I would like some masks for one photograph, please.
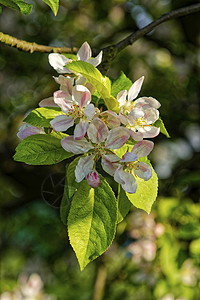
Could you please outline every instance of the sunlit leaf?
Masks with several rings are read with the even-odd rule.
[[[24,120],[24,122],[28,123],[34,126],[47,127],[51,127],[50,122],[52,120],[57,116],[59,115],[63,115],[63,113],[61,109],[59,108],[52,108],[42,107],[40,108],[39,108],[32,110],[29,114]]]
[[[153,125],[159,128],[160,128],[160,132],[164,134],[167,138],[170,138],[170,136],[168,132],[167,133],[167,129],[166,129],[164,124],[161,118],[159,118]]]
[[[117,95],[120,91],[125,90],[127,90],[128,91],[132,85],[133,84],[131,80],[127,77],[126,76],[122,71],[119,76],[113,83],[111,89],[111,94],[115,97],[117,97]]]
[[[118,223],[120,223],[128,213],[129,212],[132,205],[132,203],[131,203],[126,195],[125,191],[122,188],[120,184],[118,190],[118,195],[117,199],[118,203]]]
[[[102,254],[111,244],[115,235],[117,218],[117,204],[115,196],[111,188],[103,177],[101,175],[101,183],[98,188],[93,189],[87,184],[86,180],[82,181],[72,200],[71,206],[68,218],[68,230],[70,242],[77,256],[81,270],[83,270],[88,263]]]
[[[23,14],[26,15],[30,13],[33,7],[34,6],[30,4],[25,2],[22,0],[0,0],[0,4],[4,5],[4,6],[18,10]]]
[[[59,0],[41,0],[44,2],[50,7],[56,17],[58,11],[59,5]]]
[[[80,74],[86,78],[89,82],[93,84],[93,85],[97,90],[103,99],[107,108],[111,110],[118,111],[118,102],[111,94],[111,83],[109,78],[105,76],[105,77],[101,74],[99,70],[92,65],[86,62],[82,61],[76,61],[67,65],[67,68],[74,72],[75,73]]]
[[[48,165],[55,164],[67,158],[74,156],[74,154],[72,153],[67,152],[62,148],[61,144],[60,139],[57,138],[48,134],[36,134],[38,135],[33,135],[28,137],[21,141],[21,143],[17,146],[15,155],[14,156],[14,160],[17,161],[24,162],[31,165]]]

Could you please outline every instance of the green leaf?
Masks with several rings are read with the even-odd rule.
[[[19,11],[23,14],[26,15],[30,13],[33,7],[33,5],[27,3],[22,0],[0,0],[0,4],[1,4],[7,7],[15,9]]]
[[[111,94],[116,98],[118,93],[123,90],[127,90],[128,91],[132,85],[133,84],[131,80],[127,77],[126,76],[122,71],[119,76],[114,82],[112,85],[111,90]]]
[[[144,180],[138,177],[136,178],[138,186],[137,187],[136,193],[132,194],[126,193],[127,196],[131,203],[138,208],[142,209],[148,213],[148,215],[151,211],[151,208],[153,204],[156,199],[158,190],[158,180],[157,175],[154,170],[153,167],[152,170],[152,177],[148,181],[144,181]],[[152,167],[148,160],[145,158],[141,158],[140,161],[142,161],[148,164]]]
[[[70,199],[74,194],[80,183],[76,182],[75,177],[75,169],[77,165],[80,158],[80,156],[76,158],[70,163],[70,164],[67,171],[68,185],[68,195]]]
[[[56,17],[58,11],[59,5],[59,0],[41,0],[44,2],[50,7]]]
[[[170,136],[168,132],[167,133],[167,129],[166,129],[164,124],[161,118],[159,118],[153,125],[156,127],[160,128],[160,132],[164,134],[167,138],[170,138]]]
[[[63,195],[60,206],[60,217],[63,223],[67,226],[67,222],[69,211],[71,204],[71,199],[69,198],[68,185],[68,181],[67,172],[69,165],[70,164],[66,164],[66,168],[65,185]]]
[[[118,190],[118,195],[117,199],[118,203],[118,223],[120,223],[128,213],[132,205],[132,203],[131,203],[126,195],[125,191],[122,188],[120,184]]]
[[[117,204],[115,196],[111,188],[103,177],[101,175],[101,183],[98,188],[93,189],[87,184],[86,180],[82,181],[72,200],[71,206],[68,218],[68,230],[70,242],[77,256],[81,270],[83,270],[88,263],[99,256],[111,245],[116,231],[117,211]]]
[[[35,109],[34,110],[30,112],[28,116],[23,121],[34,126],[45,127],[51,127],[50,122],[52,120],[57,116],[59,115],[63,115],[64,114],[60,108],[52,108],[43,107]]]
[[[74,156],[74,154],[72,153],[67,152],[62,148],[61,144],[60,139],[57,138],[49,134],[39,134],[35,135],[32,135],[21,141],[21,143],[17,146],[15,155],[14,156],[14,160],[17,161],[24,162],[31,165],[49,165],[58,163],[63,160],[70,157]]]
[[[119,106],[118,102],[111,94],[111,83],[109,78],[105,76],[105,77],[101,74],[99,70],[92,65],[86,62],[82,61],[74,61],[76,62],[69,63],[67,66],[68,69],[85,77],[89,82],[93,84],[93,85],[97,90],[103,99],[108,109],[118,112]]]

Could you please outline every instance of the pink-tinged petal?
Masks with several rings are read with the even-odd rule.
[[[103,53],[101,50],[100,53],[95,57],[87,61],[89,63],[96,67],[97,66],[101,63],[102,59]]]
[[[138,157],[136,157],[138,156],[132,153],[127,151],[122,157],[122,161],[121,159],[120,162],[129,162],[136,161]]]
[[[127,118],[128,118],[128,123],[129,121],[130,126],[134,126],[135,125],[135,121],[140,118],[143,118],[145,114],[142,110],[135,109],[133,108],[129,114]]]
[[[70,97],[71,99],[72,94],[72,90],[74,83],[74,78],[72,78],[68,76],[66,77],[61,75],[59,76],[60,86],[60,90],[61,90],[67,93]]]
[[[135,144],[131,152],[131,153],[135,154],[138,158],[143,157],[149,155],[150,152],[152,151],[154,144],[152,141],[144,140],[146,141],[137,142],[139,143]]]
[[[128,129],[124,127],[116,127],[118,128],[114,128],[109,131],[106,142],[105,144],[106,148],[113,149],[118,149],[122,147],[126,142],[130,136],[130,133]]]
[[[144,118],[148,124],[152,124],[156,121],[158,120],[159,116],[159,111],[157,109],[153,108],[147,108],[149,109],[145,109],[144,112],[145,113]]]
[[[112,176],[114,176],[114,174],[119,165],[120,164],[116,162],[120,160],[120,158],[118,157],[116,158],[119,159],[115,162],[112,161],[113,158],[110,159],[109,155],[103,155],[101,162],[102,167],[105,172]]]
[[[22,140],[28,137],[29,136],[37,134],[45,134],[44,130],[43,130],[40,128],[33,126],[32,126],[28,124],[23,124],[19,129],[18,134],[17,132],[17,137],[21,139]]]
[[[72,72],[65,67],[64,66],[68,64],[68,63],[72,61],[72,60],[65,57],[64,55],[56,53],[50,53],[48,57],[50,65],[59,73],[62,74],[66,73],[70,73]]]
[[[91,49],[88,43],[86,42],[84,42],[80,48],[77,54],[77,60],[87,61],[91,58],[92,54]]]
[[[85,107],[90,103],[91,99],[91,94],[90,92],[85,86],[81,85],[77,85],[73,87],[72,92],[72,99],[79,105],[80,105],[81,108]]]
[[[93,147],[85,138],[83,138],[80,140],[78,140],[74,139],[74,136],[68,136],[61,140],[61,144],[64,149],[68,152],[71,152],[75,154],[80,154],[85,153],[94,148]]]
[[[151,97],[143,97],[139,98],[135,101],[134,102],[135,106],[139,107],[139,108],[143,106],[141,105],[146,105],[146,104],[150,105],[150,106],[155,108],[158,109],[161,105],[155,98]]]
[[[40,101],[39,104],[40,107],[58,107],[58,106],[54,101],[54,97],[48,97],[50,98],[46,98]]]
[[[132,138],[136,141],[142,141],[143,139],[143,134],[140,132],[134,132],[134,131],[130,129],[130,134]]]
[[[115,112],[108,110],[103,112],[99,115],[101,116],[108,127],[111,128],[119,127],[121,122],[120,123],[120,119],[119,117]]]
[[[126,98],[127,94],[127,90],[123,90],[119,92],[117,96],[117,100],[119,103],[119,107],[121,107],[125,106],[127,102]]]
[[[126,115],[122,113],[119,113],[119,117],[122,124],[127,125],[128,125],[128,119]]]
[[[119,183],[120,183],[122,187],[126,192],[131,193],[135,193],[137,188],[137,183],[133,175],[128,172],[124,172],[122,166],[120,166],[115,172],[114,176],[114,180]]]
[[[152,176],[152,168],[150,166],[143,162],[138,162],[135,170],[134,171],[135,174],[139,177],[145,180],[145,181],[149,180]]]
[[[77,182],[81,182],[92,170],[94,163],[94,159],[93,161],[94,156],[92,155],[85,157],[81,157],[78,162],[78,163],[75,169],[75,174],[76,180]]]
[[[56,116],[51,122],[50,120],[50,123],[52,127],[55,131],[66,131],[66,130],[74,125],[74,118],[64,115],[58,115],[60,116]]]
[[[81,121],[75,126],[74,134],[74,138],[80,140],[78,139],[82,139],[84,137],[89,126],[88,122],[83,120],[79,120]]]
[[[137,81],[136,80],[130,88],[128,94],[128,100],[129,102],[136,98],[138,95],[141,89],[143,81],[144,81],[144,76],[140,77]]]
[[[111,161],[112,162],[118,162],[122,159],[120,157],[113,153],[111,154],[106,154],[102,156],[107,160]]]
[[[88,129],[87,132],[89,139],[94,143],[99,143],[104,142],[106,138],[108,133],[108,129],[106,125],[103,121],[98,118],[95,118],[90,124]]]
[[[54,102],[61,108],[64,113],[66,113],[73,108],[74,103],[71,98],[71,96],[67,93],[60,90],[55,92],[54,93]]]
[[[138,131],[142,133],[143,134],[143,138],[153,138],[157,136],[160,132],[160,128],[158,128],[150,125],[148,126],[144,126],[140,128],[138,128]]]
[[[95,113],[95,108],[93,104],[89,104],[89,106],[88,104],[84,110],[85,115],[87,116],[87,120],[89,121],[90,120],[94,117]]]
[[[93,188],[97,188],[100,184],[100,178],[97,172],[95,171],[91,171],[86,177],[89,187],[90,186]]]

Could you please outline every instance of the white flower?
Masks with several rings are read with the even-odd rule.
[[[65,74],[68,73],[68,74],[72,73],[70,70],[65,67],[65,66],[71,62],[72,62],[72,59],[69,59],[64,56],[64,55],[56,53],[50,53],[48,59],[49,57],[49,62],[52,67],[59,73],[61,74]],[[92,56],[91,48],[87,42],[84,42],[77,54],[77,61],[79,60],[87,62],[95,66],[95,67],[99,65],[101,63],[102,59],[103,52],[101,50],[100,52],[95,58],[91,58]]]

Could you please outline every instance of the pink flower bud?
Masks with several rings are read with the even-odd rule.
[[[100,184],[100,178],[97,172],[95,171],[91,171],[86,177],[89,187],[90,186],[94,188],[98,187]]]

